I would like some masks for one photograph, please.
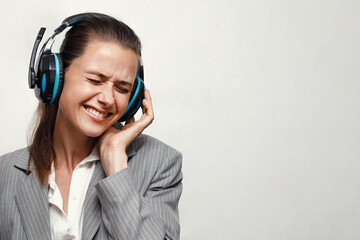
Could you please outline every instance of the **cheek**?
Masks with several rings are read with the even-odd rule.
[[[127,95],[121,94],[120,95],[115,97],[116,105],[116,106],[118,110],[118,112],[122,114],[126,109],[128,105],[129,101],[130,94]]]
[[[63,94],[66,95],[66,96],[75,100],[79,100],[90,97],[96,94],[96,92],[93,86],[90,85],[85,83],[84,81],[77,80],[73,80],[71,81],[65,82],[64,86],[63,91],[61,94],[61,97]]]

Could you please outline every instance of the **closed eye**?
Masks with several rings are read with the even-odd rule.
[[[117,86],[115,87],[117,91],[124,93],[128,93],[130,91],[128,89],[120,86]]]
[[[116,81],[114,84],[115,89],[119,92],[122,93],[129,93],[132,87],[132,84],[128,83],[130,82],[122,81]]]

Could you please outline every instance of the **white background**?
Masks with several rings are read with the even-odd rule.
[[[165,0],[58,1],[42,0],[23,1],[18,0],[0,2],[1,53],[0,122],[1,135],[0,155],[26,146],[26,130],[37,105],[33,92],[27,88],[28,63],[36,34],[41,26],[47,27],[46,38],[67,16],[86,11],[102,12],[121,19],[133,28],[142,40],[146,83],[152,94],[156,115],[155,121],[145,132],[179,149],[183,154],[184,189],[180,204],[182,239],[206,239],[295,240],[360,239],[360,109],[360,0],[234,0],[230,1],[212,0],[173,1]],[[56,38],[56,48],[61,42],[63,35]]]

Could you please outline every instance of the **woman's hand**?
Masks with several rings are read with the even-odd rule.
[[[123,128],[120,130],[115,129],[114,127],[110,127],[107,131],[103,133],[99,140],[100,146],[100,152],[101,162],[107,177],[127,167],[128,159],[126,154],[126,150],[130,143],[148,126],[153,122],[154,116],[151,98],[149,90],[145,90],[145,97],[142,103],[142,114],[141,118],[137,121],[133,118],[127,121]]]

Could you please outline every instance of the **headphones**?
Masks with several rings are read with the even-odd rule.
[[[65,28],[73,26],[85,19],[95,16],[103,18],[107,18],[110,16],[98,13],[83,13],[71,16],[65,19],[59,27],[55,29],[53,34],[44,44],[41,49],[37,58],[36,57],[37,50],[45,32],[46,28],[42,27],[39,32],[36,38],[30,60],[28,79],[29,88],[34,89],[35,94],[39,101],[47,105],[55,103],[59,100],[64,84],[64,72],[62,59],[60,54],[51,51],[55,36],[61,33]],[[145,85],[143,80],[144,76],[143,66],[140,64],[131,92],[128,105],[124,113],[118,121],[119,122],[127,121],[129,119],[133,117],[140,107],[144,96]],[[35,58],[36,60],[36,66],[35,63]]]

